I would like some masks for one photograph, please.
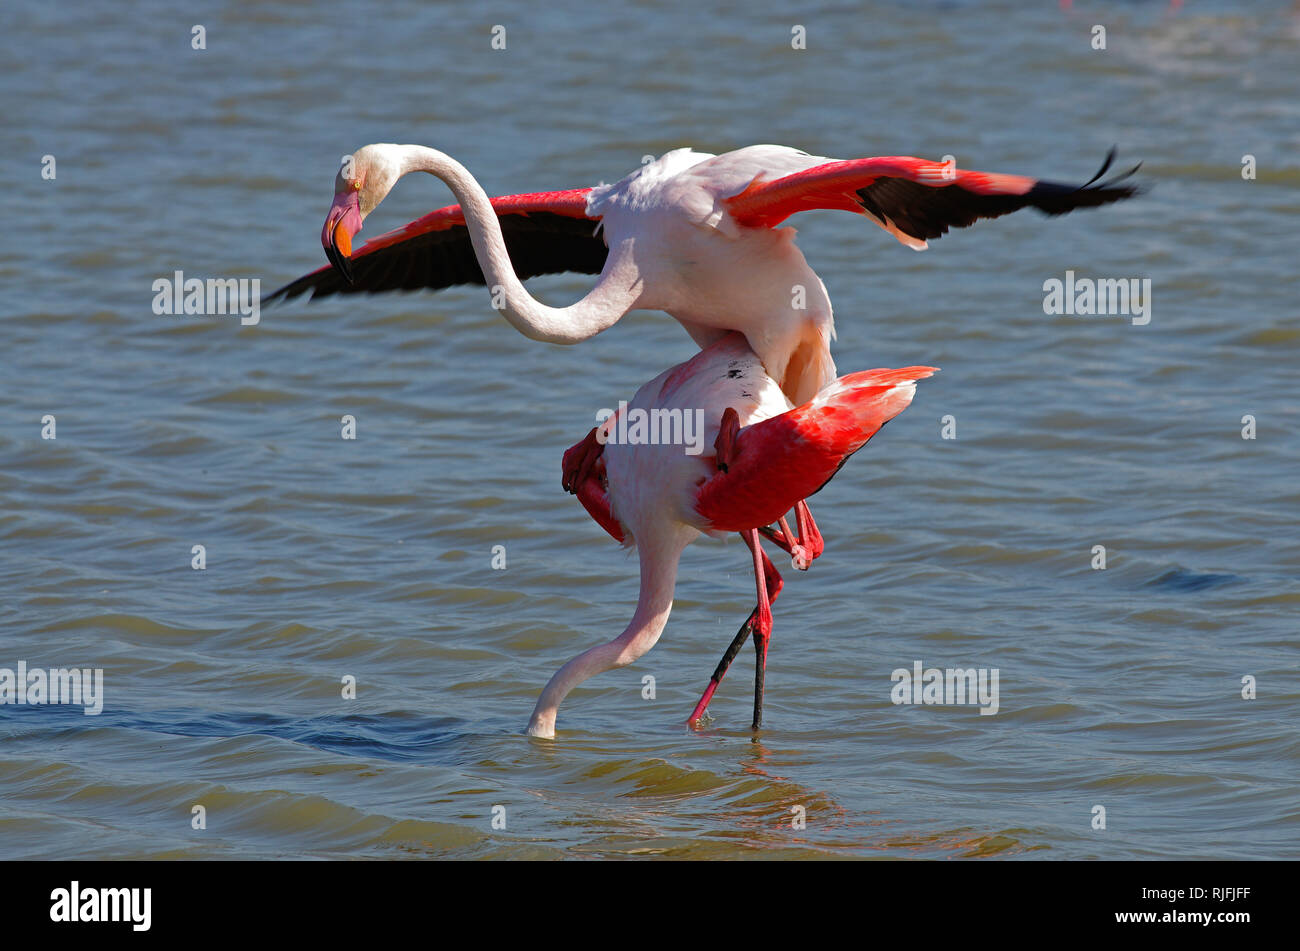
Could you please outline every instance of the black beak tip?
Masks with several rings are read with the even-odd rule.
[[[342,277],[348,285],[355,285],[354,274],[350,258],[342,254],[331,244],[327,249],[327,256],[332,266]]]

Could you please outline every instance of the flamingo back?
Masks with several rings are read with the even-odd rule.
[[[694,509],[697,490],[716,472],[714,447],[723,413],[729,408],[736,409],[742,425],[751,425],[784,413],[792,406],[740,333],[729,333],[687,361],[668,370],[640,388],[624,410],[602,423],[608,497],[614,517],[635,540],[665,522],[705,531],[709,528]],[[634,421],[652,419],[656,412],[661,423],[674,422],[674,432],[690,438],[649,441],[635,438]]]

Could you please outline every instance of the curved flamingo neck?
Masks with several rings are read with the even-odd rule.
[[[679,561],[682,551],[696,532],[688,529],[674,532],[653,546],[647,545],[640,549],[640,567],[641,583],[637,606],[632,620],[620,636],[609,642],[589,649],[568,662],[553,675],[538,700],[527,728],[529,734],[541,737],[553,737],[557,711],[565,696],[574,688],[592,676],[610,669],[631,664],[654,646],[666,625],[671,611]]]
[[[487,194],[465,167],[442,152],[420,145],[391,146],[390,153],[397,164],[398,178],[412,171],[426,172],[442,180],[453,193],[461,206],[474,250],[490,290],[501,288],[501,311],[514,328],[531,339],[560,344],[572,344],[587,339],[612,325],[635,304],[640,292],[639,282],[631,275],[618,279],[619,264],[623,259],[622,248],[611,248],[605,267],[594,288],[578,302],[563,308],[548,307],[532,297],[517,276],[510,259],[498,218]]]

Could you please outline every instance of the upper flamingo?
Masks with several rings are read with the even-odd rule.
[[[758,604],[732,644],[690,720],[697,723],[734,654],[751,633],[758,652],[754,728],[761,724],[762,675],[772,623],[770,605],[783,583],[758,543],[761,534],[796,555],[796,567],[807,567],[800,553],[812,541],[812,558],[821,550],[820,540],[807,537],[812,523],[801,516],[798,538],[785,523],[785,512],[826,484],[847,458],[912,401],[916,380],[932,375],[933,367],[857,372],[831,382],[809,402],[794,408],[741,335],[726,334],[690,360],[668,370],[639,389],[626,411],[672,410],[703,415],[703,445],[714,444],[714,454],[688,454],[682,445],[607,441],[616,433],[617,415],[596,428],[605,450],[584,479],[571,487],[588,511],[615,539],[637,548],[641,585],[635,615],[620,637],[575,656],[552,677],[536,704],[527,731],[536,736],[553,737],[558,706],[569,691],[596,673],[630,664],[656,644],[671,611],[679,559],[685,547],[702,533],[740,532],[753,553]],[[584,453],[587,439],[569,451]]]
[[[948,164],[897,156],[839,161],[776,145],[756,145],[715,156],[685,149],[671,151],[612,185],[490,199],[465,168],[445,154],[419,145],[375,144],[359,149],[341,168],[321,240],[334,266],[319,269],[274,292],[267,302],[313,291],[313,296],[481,283],[493,288],[493,304],[526,337],[556,343],[575,343],[601,332],[633,308],[665,309],[703,348],[729,331],[740,331],[785,395],[796,403],[805,402],[836,375],[828,344],[834,337],[832,307],[823,284],[794,243],[794,229],[776,227],[794,212],[821,208],[846,210],[862,215],[918,251],[952,227],[963,227],[1026,207],[1057,215],[1130,197],[1137,189],[1116,179],[1099,183],[1111,160],[1084,186],[1065,185],[1026,177],[961,170]],[[352,238],[401,176],[416,171],[430,172],[447,184],[460,204],[442,208],[370,242],[352,256]],[[594,288],[579,301],[562,309],[545,306],[528,294],[520,279],[561,270],[600,274]]]

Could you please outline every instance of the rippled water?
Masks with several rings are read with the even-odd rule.
[[[790,50],[791,15],[741,5],[670,13],[652,4],[359,8],[245,1],[179,15],[169,4],[32,6],[10,11],[0,42],[9,207],[0,334],[0,665],[103,667],[107,698],[97,719],[68,707],[0,706],[0,857],[445,856],[1288,857],[1298,852],[1296,608],[1300,607],[1295,368],[1300,341],[1295,254],[1300,188],[1296,15],[1276,5],[1073,4],[802,4],[809,49]],[[1136,202],[1052,221],[1027,212],[948,236],[917,255],[852,216],[827,212],[794,221],[837,306],[840,370],[928,363],[944,369],[815,502],[829,550],[808,574],[786,573],[769,664],[767,730],[748,733],[752,653],[745,651],[714,702],[712,729],[692,735],[682,722],[753,598],[743,545],[734,539],[687,550],[674,613],[660,646],[635,666],[599,676],[565,702],[555,743],[520,735],[539,688],[565,658],[622,630],[636,599],[636,568],[558,487],[560,453],[589,429],[593,413],[693,351],[673,321],[641,312],[575,349],[529,343],[494,315],[481,288],[268,309],[259,324],[153,315],[151,282],[173,274],[262,278],[265,291],[323,262],[317,238],[339,156],[373,140],[424,142],[459,156],[494,194],[612,182],[651,154],[681,145],[716,151],[772,140],[827,155],[951,154],[970,167],[1084,180],[1113,143],[1154,188]],[[1067,271],[1153,281],[1152,322],[1043,315],[1042,283]],[[1000,669],[1000,709],[892,705],[890,671],[924,665]],[[367,226],[371,236],[451,200],[435,180],[405,180]],[[589,280],[556,276],[533,284],[552,303],[577,299]],[[507,26],[507,51],[488,49],[492,24]],[[341,415],[357,417],[358,440],[339,439]],[[1092,24],[1108,26],[1107,50],[1090,49]],[[190,49],[194,22],[205,26],[207,50]],[[40,178],[43,155],[57,157],[57,179]],[[40,438],[45,414],[57,417],[57,440]],[[1256,417],[1258,439],[1241,439],[1243,415]],[[1246,153],[1258,160],[1257,181],[1239,174]],[[191,829],[193,805],[206,807],[207,830]],[[190,569],[195,544],[206,546],[207,569]],[[357,678],[357,699],[340,699],[343,677]],[[1258,699],[1241,699],[1244,676],[1257,678]]]

